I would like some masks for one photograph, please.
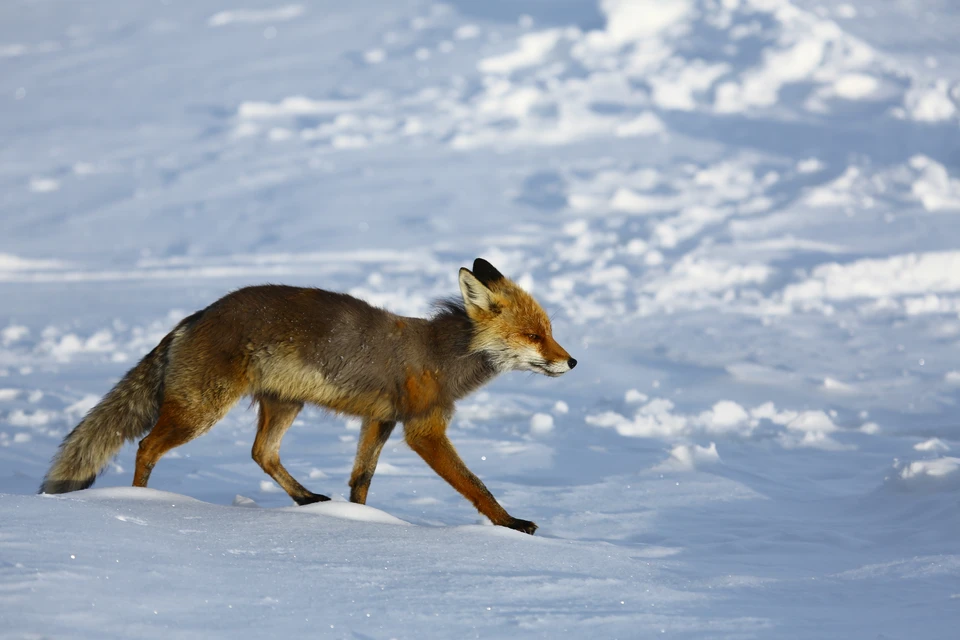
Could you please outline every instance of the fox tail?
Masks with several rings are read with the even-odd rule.
[[[167,366],[169,348],[175,337],[187,323],[195,319],[198,313],[182,322],[119,381],[64,439],[40,488],[39,493],[60,494],[88,488],[93,484],[97,476],[122,447],[125,442],[141,438],[149,432],[156,423],[163,396],[164,376]]]

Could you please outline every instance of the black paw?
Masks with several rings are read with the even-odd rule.
[[[319,502],[329,501],[331,499],[329,497],[319,494],[310,493],[309,495],[300,497],[294,497],[294,499],[298,505],[302,506]]]
[[[533,522],[515,518],[510,518],[512,519],[503,525],[503,526],[532,535],[537,530],[538,526]]]

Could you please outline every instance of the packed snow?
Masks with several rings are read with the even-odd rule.
[[[817,2],[810,0],[602,0],[298,3],[245,0],[152,3],[13,0],[0,10],[0,586],[0,637],[641,638],[955,638],[960,621],[960,157],[960,6],[940,0]],[[126,446],[90,490],[57,496],[35,495],[51,457],[70,428],[182,318],[241,285],[275,282],[345,291],[401,314],[426,315],[433,300],[457,294],[457,270],[481,255],[533,293],[552,316],[555,337],[580,363],[561,379],[510,373],[462,402],[448,432],[461,455],[511,514],[539,524],[535,537],[491,525],[404,445],[399,428],[385,448],[365,506],[347,502],[360,422],[308,407],[289,430],[280,455],[293,476],[334,501],[299,508],[250,458],[256,414],[243,402],[208,434],[164,456],[146,489],[131,488],[135,444]]]

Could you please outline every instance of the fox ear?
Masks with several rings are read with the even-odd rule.
[[[491,298],[491,291],[469,270],[465,268],[461,268],[459,272],[459,285],[468,314],[471,310],[478,310],[486,312],[490,312],[495,310],[497,306]]]
[[[504,279],[503,274],[498,271],[491,263],[481,258],[477,258],[474,262],[473,267],[473,273],[479,281],[489,288],[493,284]]]

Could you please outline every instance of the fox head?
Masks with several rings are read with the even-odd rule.
[[[461,267],[459,274],[459,284],[467,314],[474,323],[475,333],[472,349],[486,353],[499,371],[520,370],[533,371],[553,377],[560,376],[576,366],[577,361],[553,339],[550,318],[532,296],[502,274],[486,260],[479,258],[474,261],[473,271]]]

